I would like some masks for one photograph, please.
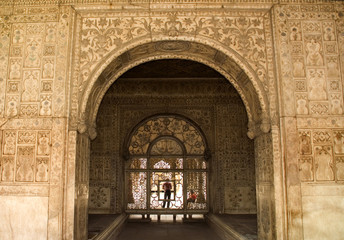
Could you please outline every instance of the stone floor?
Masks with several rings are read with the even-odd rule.
[[[200,240],[221,240],[217,235],[205,222],[183,223],[168,223],[164,222],[158,223],[153,222],[149,223],[127,223],[124,229],[120,234],[116,240],[185,240],[191,240],[195,239]]]
[[[253,239],[257,239],[257,215],[255,214],[217,214],[216,216],[218,217],[232,229],[239,233],[240,235],[249,240]]]
[[[123,230],[115,240],[134,240],[138,239],[143,240],[190,240],[194,239],[201,240],[220,240],[219,236],[202,220],[202,215],[193,216],[194,222],[183,222],[182,219],[183,215],[177,215],[176,221],[174,223],[172,215],[161,215],[160,222],[155,215],[151,215],[151,222],[140,222],[141,215],[137,216],[131,216]],[[243,239],[252,240],[257,239],[257,222],[256,215],[240,215],[238,214],[234,215],[224,214],[222,215],[216,215],[225,223],[234,230],[242,235]],[[118,215],[111,215],[103,214],[101,215],[89,215],[89,239],[90,239],[108,226],[112,222],[113,222]]]
[[[88,217],[88,239],[90,239],[101,232],[113,222],[119,215],[117,214],[89,214]]]

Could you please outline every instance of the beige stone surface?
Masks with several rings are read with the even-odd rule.
[[[329,185],[321,186],[312,185],[303,187],[302,207],[303,217],[304,239],[307,240],[317,240],[328,239],[339,240],[343,238],[344,232],[343,224],[344,220],[344,200],[343,196],[344,186],[334,186]]]
[[[24,196],[0,196],[1,207],[0,216],[1,221],[0,228],[0,239],[23,240],[43,239],[47,239],[48,229],[48,197]]]

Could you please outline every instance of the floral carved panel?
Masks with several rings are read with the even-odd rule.
[[[279,29],[278,36],[280,40],[281,52],[281,74],[284,81],[289,84],[284,88],[289,90],[284,93],[286,98],[284,110],[291,114],[304,115],[319,115],[323,116],[332,115],[339,115],[343,113],[343,99],[342,94],[343,90],[339,83],[343,81],[340,73],[341,69],[340,56],[338,49],[342,49],[341,37],[342,31],[341,27],[343,21],[337,11],[340,11],[340,6],[337,10],[335,5],[325,5],[318,5],[320,6],[292,5],[278,7],[276,13],[279,23]],[[292,97],[293,92],[299,92],[294,96],[295,108],[289,103],[287,107],[288,98]]]
[[[114,50],[123,49],[130,43],[143,39],[147,39],[190,38],[209,39],[206,41],[217,43],[222,47],[234,51],[247,61],[258,76],[267,91],[268,89],[268,74],[267,66],[268,62],[267,49],[267,45],[272,44],[266,42],[266,35],[270,30],[266,21],[268,14],[257,12],[243,12],[239,13],[230,11],[217,12],[216,17],[208,17],[214,14],[210,11],[200,12],[187,11],[183,12],[181,11],[163,12],[159,11],[147,12],[143,11],[139,12],[127,12],[123,11],[119,13],[115,11],[107,14],[83,13],[80,25],[80,75],[79,82],[80,90],[82,90],[96,66],[104,57],[108,57]]]
[[[3,24],[3,41],[7,35],[9,41],[8,44],[2,44],[1,49],[7,46],[9,49],[8,54],[8,66],[2,63],[0,67],[6,67],[8,72],[8,80],[0,83],[7,83],[7,87],[0,88],[6,90],[6,96],[0,97],[5,103],[2,112],[11,117],[19,115],[27,117],[52,116],[61,116],[66,113],[64,108],[66,99],[65,91],[67,71],[67,51],[69,47],[68,41],[64,40],[69,37],[71,14],[71,10],[67,7],[57,8],[53,6],[51,7],[34,8],[22,7],[14,8],[12,15],[2,18]]]
[[[0,163],[2,167],[1,170],[1,175],[0,182],[49,182],[50,176],[51,141],[51,132],[48,130],[40,131],[42,130],[4,130],[2,136],[3,141],[2,144],[2,158]]]
[[[299,152],[300,156],[299,161],[300,180],[306,182],[337,181],[342,181],[343,172],[341,159],[344,157],[344,134],[342,129],[319,129],[315,130],[309,129],[299,129]]]

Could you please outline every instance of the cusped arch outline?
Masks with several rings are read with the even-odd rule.
[[[126,138],[125,143],[125,159],[127,159],[131,156],[144,156],[150,154],[151,149],[158,140],[165,139],[172,139],[178,143],[182,148],[183,155],[196,155],[203,156],[207,159],[209,156],[208,144],[205,135],[199,126],[192,120],[180,114],[171,114],[166,113],[162,114],[156,114],[145,118],[134,126]]]
[[[222,75],[232,84],[239,94],[245,106],[248,118],[248,137],[253,138],[263,132],[267,133],[270,129],[270,120],[268,112],[268,98],[263,86],[253,68],[237,53],[232,49],[219,46],[215,48],[216,43],[210,41],[206,42],[192,40],[189,41],[185,40],[179,40],[139,41],[119,50],[113,51],[99,63],[95,69],[90,75],[82,94],[79,111],[79,124],[78,128],[79,132],[84,132],[88,129],[91,139],[96,138],[96,118],[100,104],[105,94],[110,87],[122,74],[140,64],[154,60],[169,59],[182,59],[195,61],[206,65],[217,71]]]

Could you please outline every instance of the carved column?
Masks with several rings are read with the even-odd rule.
[[[75,219],[74,232],[74,239],[87,239],[88,212],[89,183],[89,169],[90,147],[90,140],[88,135],[84,134],[77,134],[76,154],[75,185],[75,211],[74,215]]]
[[[275,231],[275,224],[274,201],[272,198],[274,192],[273,181],[273,163],[272,144],[272,140],[271,133],[268,133],[257,136],[255,140],[256,182],[257,211],[258,237],[260,239],[275,239],[276,234]]]

